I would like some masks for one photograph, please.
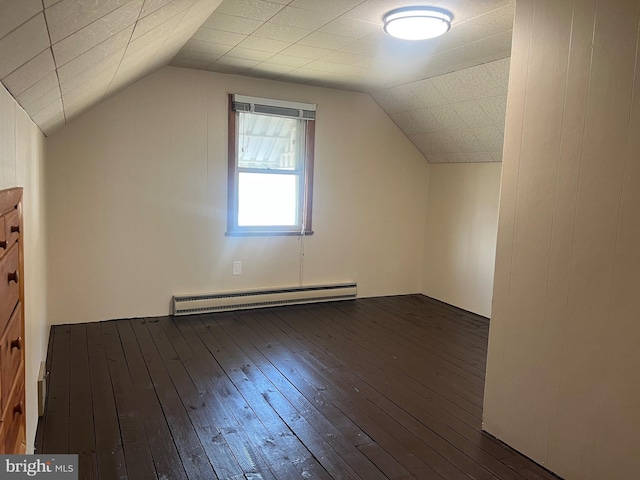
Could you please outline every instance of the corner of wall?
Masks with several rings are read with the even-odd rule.
[[[27,453],[32,453],[38,419],[36,382],[40,363],[46,359],[49,328],[47,305],[47,269],[44,177],[46,148],[44,135],[6,90],[0,83],[0,173],[0,188],[23,187],[23,207],[25,266],[25,317],[26,363],[25,367],[27,426]]]
[[[486,317],[491,316],[492,290],[496,245],[501,169],[501,163],[447,163],[431,165],[425,223],[425,234],[422,290],[423,294]]]

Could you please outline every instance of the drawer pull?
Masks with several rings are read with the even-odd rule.
[[[7,248],[7,242],[5,241],[0,241],[0,248],[5,249]]]
[[[21,415],[23,414],[23,406],[21,401],[20,403],[14,406],[13,409],[13,415],[15,416],[16,414]]]
[[[10,342],[10,350],[13,350],[14,348],[19,350],[21,349],[22,339],[21,337],[17,337],[19,338],[15,339]]]
[[[16,272],[8,273],[8,283],[14,282],[17,284],[19,279],[18,272],[19,271],[14,271]]]
[[[19,233],[20,231],[20,227],[18,226],[11,226],[10,228],[10,232],[13,233]]]

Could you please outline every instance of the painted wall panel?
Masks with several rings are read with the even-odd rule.
[[[571,20],[571,6],[564,2],[555,2],[552,7],[535,5],[532,13],[531,38],[546,38],[552,43],[565,46],[545,53],[534,49],[529,53],[526,82],[527,94],[523,107],[523,122],[515,208],[515,224],[511,257],[509,304],[506,315],[510,318],[505,335],[505,358],[509,358],[510,368],[504,371],[502,381],[503,386],[501,412],[515,433],[517,444],[530,448],[535,417],[535,404],[539,387],[540,354],[549,268],[549,255],[557,173],[557,155],[561,129],[563,102],[556,86],[566,78],[566,59],[570,28],[555,29],[549,20],[558,17]],[[526,101],[531,96],[547,98],[548,103]],[[522,402],[504,401],[515,396],[526,399]],[[525,222],[519,222],[524,214],[530,214]],[[529,261],[532,256],[536,258],[535,262]]]
[[[501,168],[500,164],[489,163],[485,164],[440,164],[431,166],[425,235],[425,255],[423,267],[423,293],[429,296],[488,317],[491,315],[491,302],[494,270]]]
[[[600,1],[550,2],[539,0],[522,0],[517,3],[515,38],[530,37],[530,42],[514,41],[507,119],[504,166],[496,259],[496,277],[485,396],[484,428],[567,479],[635,479],[640,466],[637,433],[640,428],[640,394],[637,345],[640,340],[637,317],[640,300],[629,292],[640,290],[640,277],[637,272],[640,204],[637,194],[638,122],[638,74],[636,70],[640,5],[631,1]]]
[[[597,7],[589,91],[575,221],[574,243],[572,253],[572,274],[568,300],[569,311],[564,346],[563,376],[571,380],[561,382],[559,398],[557,424],[554,442],[564,448],[550,450],[550,461],[561,460],[568,465],[567,471],[576,475],[592,460],[597,433],[595,420],[599,413],[597,390],[602,379],[606,345],[603,341],[607,336],[610,326],[606,320],[611,314],[612,277],[616,247],[625,154],[629,131],[629,109],[631,104],[638,22],[638,15],[629,15],[628,6],[619,1],[606,5],[600,2]]]
[[[16,187],[23,187],[23,200],[25,291],[25,319],[26,363],[25,367],[27,427],[27,452],[32,453],[38,417],[36,382],[40,364],[46,357],[49,327],[48,321],[46,271],[47,263],[45,242],[44,174],[45,142],[44,135],[4,88],[0,84],[0,189]]]
[[[15,102],[11,96],[5,91],[4,87],[0,87],[2,93],[0,96],[0,137],[4,141],[0,143],[0,182],[4,185],[16,186],[16,167],[15,144]]]
[[[169,67],[126,89],[54,133],[47,141],[48,152],[47,199],[50,218],[49,247],[52,258],[50,273],[52,322],[77,322],[136,316],[166,315],[172,294],[194,293],[357,280],[361,297],[420,292],[424,245],[424,222],[429,165],[413,145],[368,95]],[[313,228],[315,233],[303,239],[296,237],[226,237],[227,159],[227,97],[228,92],[317,103]],[[242,260],[242,275],[233,277],[231,268],[233,260]]]
[[[591,65],[591,41],[595,16],[595,0],[581,8],[573,10],[574,21],[572,30],[566,81],[566,96],[561,102],[563,107],[561,133],[555,190],[553,218],[549,256],[549,267],[541,348],[539,378],[547,380],[540,383],[536,396],[535,419],[532,450],[537,458],[544,458],[548,447],[549,438],[557,418],[557,405],[562,371],[558,366],[562,364],[570,282],[575,216],[584,132],[584,120],[586,113],[586,98],[589,85],[589,73]]]
[[[638,424],[618,412],[636,412],[640,401],[640,390],[636,382],[628,380],[638,377],[640,329],[638,319],[638,286],[640,282],[640,211],[640,161],[640,136],[636,134],[640,129],[640,76],[636,75],[634,79],[633,99],[624,164],[620,211],[612,283],[611,312],[607,335],[604,340],[603,376],[599,391],[599,415],[593,456],[591,460],[594,478],[605,478],[610,464],[619,464],[622,471],[638,471]],[[640,37],[636,49],[636,66],[640,61]]]
[[[504,318],[507,313],[510,288],[510,274],[515,224],[515,214],[519,168],[519,163],[505,160],[518,157],[522,147],[521,142],[524,118],[525,97],[531,36],[533,3],[528,2],[517,2],[512,45],[512,50],[520,53],[511,57],[505,128],[505,136],[499,206],[499,217],[496,242],[496,251],[501,255],[496,255],[491,318]],[[493,415],[499,415],[502,390],[503,362],[496,362],[491,368],[487,369],[485,383],[497,388],[485,388],[485,407],[483,413],[483,423],[493,425],[493,434],[500,437],[502,425]],[[507,323],[492,321],[489,336],[489,344],[492,348],[491,353],[495,358],[503,358]],[[487,409],[487,405],[496,407]]]

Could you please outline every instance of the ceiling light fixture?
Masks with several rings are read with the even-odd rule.
[[[395,9],[387,13],[384,17],[384,30],[390,35],[396,38],[407,40],[423,40],[433,38],[442,35],[448,31],[451,26],[452,14],[446,10],[433,7],[415,6]]]

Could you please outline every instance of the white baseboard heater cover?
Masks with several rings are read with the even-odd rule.
[[[302,287],[290,287],[256,290],[217,293],[213,294],[190,295],[172,296],[172,314],[176,316],[205,313],[298,304],[350,300],[355,299],[357,295],[357,283],[345,283],[344,284],[322,285]]]

